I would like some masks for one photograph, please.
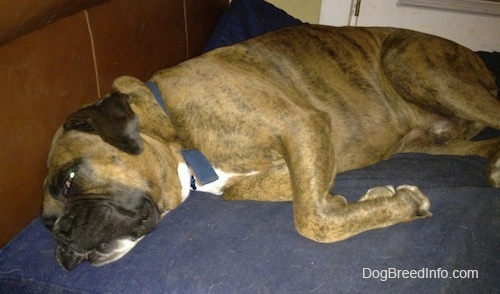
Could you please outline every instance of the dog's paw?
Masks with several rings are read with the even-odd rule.
[[[414,214],[411,218],[424,218],[432,216],[432,214],[429,210],[431,205],[429,200],[425,194],[421,192],[419,188],[415,186],[405,185],[397,187],[395,196],[400,197],[408,206],[412,208]]]
[[[395,188],[391,185],[388,185],[384,186],[377,186],[368,190],[366,194],[361,197],[357,202],[361,202],[380,198],[389,198],[393,196],[396,192]]]
[[[489,170],[489,178],[491,183],[493,187],[498,188],[500,188],[500,156],[494,160],[490,163]]]

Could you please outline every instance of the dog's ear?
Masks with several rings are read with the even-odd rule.
[[[139,119],[132,110],[127,100],[127,95],[116,92],[93,105],[80,109],[69,117],[64,124],[64,130],[76,130],[96,134],[98,135],[106,142],[125,152],[136,155],[141,153],[143,149],[143,143],[139,133]]]

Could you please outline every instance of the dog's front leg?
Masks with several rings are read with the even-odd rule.
[[[330,194],[336,171],[335,156],[335,150],[330,139],[330,127],[320,115],[302,120],[301,124],[294,127],[295,132],[291,133],[284,137],[285,154],[290,174],[293,196],[293,207],[295,226],[300,234],[315,241],[326,243],[340,241],[367,230],[385,227],[398,223],[410,221],[419,218],[430,216],[430,203],[426,196],[417,188],[412,186],[402,186],[395,189],[391,187],[385,187],[372,189],[356,203],[347,203],[344,197]]]

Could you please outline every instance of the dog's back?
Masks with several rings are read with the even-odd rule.
[[[215,109],[230,109],[234,112],[227,128],[231,129],[236,125],[254,125],[256,129],[250,137],[269,136],[267,128],[258,129],[259,125],[276,125],[276,116],[283,115],[279,120],[286,124],[288,113],[285,109],[300,106],[302,112],[327,113],[331,122],[332,141],[338,154],[349,152],[359,154],[355,157],[339,158],[339,171],[361,167],[381,160],[397,151],[403,151],[409,137],[413,138],[419,132],[432,134],[432,140],[444,142],[455,139],[468,139],[480,131],[485,125],[500,129],[500,107],[495,98],[496,90],[493,76],[473,52],[448,40],[414,31],[389,28],[376,28],[330,27],[307,25],[298,27],[285,28],[235,45],[214,50],[204,55],[202,59],[195,59],[159,73],[163,84],[169,82],[167,98],[172,107],[194,107],[205,113],[189,120],[193,125],[181,128],[192,130],[194,125],[210,128],[212,120],[225,121],[218,115],[227,117],[226,110],[219,113]],[[243,149],[237,141],[225,142]],[[181,76],[190,76],[184,82]],[[168,82],[169,75],[176,78]],[[273,117],[269,122],[264,117]]]

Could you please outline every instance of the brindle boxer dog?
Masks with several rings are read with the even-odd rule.
[[[156,102],[153,91],[142,82],[131,77],[119,77],[113,84],[114,93],[72,114],[56,133],[48,160],[49,171],[45,183],[43,218],[57,242],[56,257],[63,268],[71,269],[86,258],[94,265],[106,264],[123,256],[146,234],[151,232],[162,216],[182,203],[188,196],[193,174],[199,190],[223,195],[226,200],[292,201],[296,229],[301,235],[318,242],[336,242],[365,231],[431,216],[429,199],[415,186],[374,187],[356,202],[349,204],[343,196],[330,194],[336,173],[363,167],[381,161],[398,152],[424,152],[434,154],[478,155],[490,158],[489,177],[495,187],[500,187],[500,139],[472,142],[467,140],[487,126],[500,129],[500,108],[493,76],[473,52],[452,42],[434,36],[407,30],[387,28],[336,28],[307,25],[276,31],[233,46],[221,48],[155,74],[151,80],[158,88],[163,100]],[[198,149],[209,159],[219,177],[214,183],[202,184],[180,152],[189,149]]]

